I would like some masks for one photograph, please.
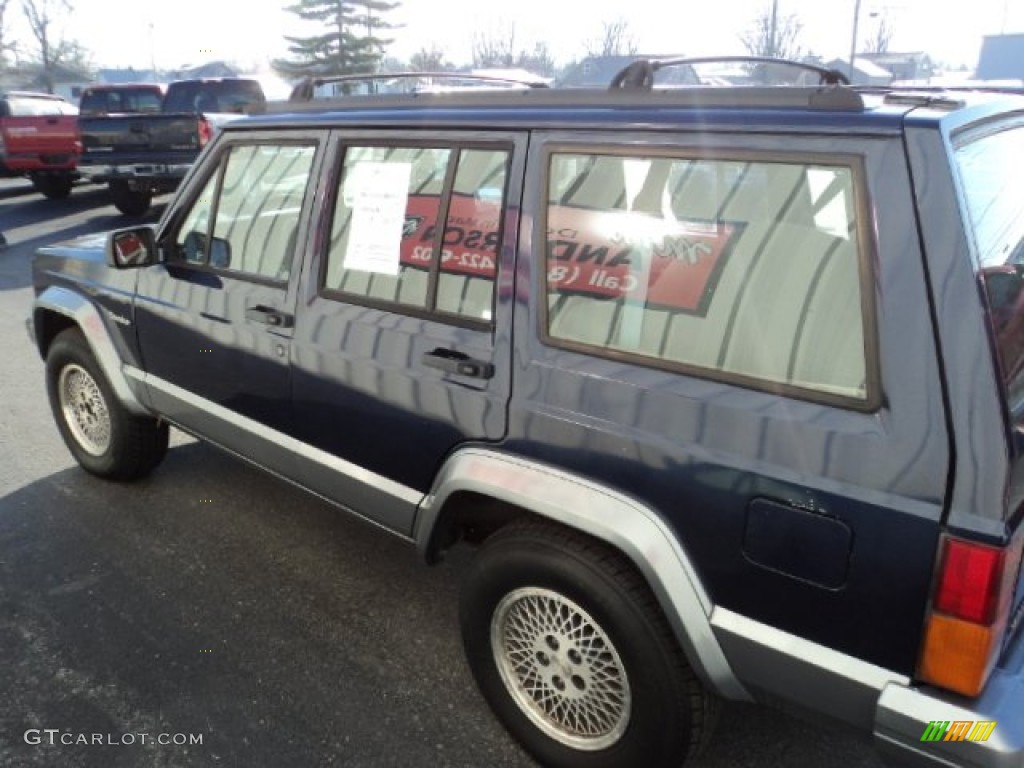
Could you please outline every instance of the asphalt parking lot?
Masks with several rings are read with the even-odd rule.
[[[32,299],[28,264],[33,249],[49,241],[125,225],[100,188],[81,184],[67,201],[46,201],[21,182],[0,182],[0,227],[9,241],[0,255],[0,606],[0,766],[444,766],[525,768],[534,764],[496,724],[474,686],[461,656],[456,618],[457,581],[470,553],[462,552],[437,569],[422,566],[411,547],[295,489],[184,435],[175,435],[168,458],[151,478],[126,487],[103,482],[77,469],[60,440],[46,404],[42,363],[25,334],[24,320]],[[693,767],[818,766],[877,768],[881,765],[869,742],[838,726],[822,725],[761,708],[727,704],[712,747]]]

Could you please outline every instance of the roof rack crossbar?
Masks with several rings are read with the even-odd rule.
[[[629,64],[614,76],[610,84],[609,89],[628,88],[649,89],[653,87],[655,75],[659,70],[667,67],[717,63],[763,64],[780,65],[815,73],[819,76],[819,85],[849,85],[849,79],[840,71],[804,62],[781,58],[752,56],[717,56],[713,57],[688,57],[665,59],[640,59]]]
[[[293,87],[289,101],[309,101],[313,99],[315,88],[322,85],[336,83],[353,83],[400,79],[419,79],[466,80],[497,84],[516,85],[532,88],[548,88],[547,83],[520,79],[510,76],[488,75],[448,71],[405,71],[401,72],[355,74],[304,78]]]

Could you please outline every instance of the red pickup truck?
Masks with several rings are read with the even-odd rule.
[[[43,93],[17,92],[0,92],[0,177],[27,176],[39,192],[49,198],[55,199],[67,197],[77,176],[76,166],[81,150],[77,129],[77,108],[60,97]]]

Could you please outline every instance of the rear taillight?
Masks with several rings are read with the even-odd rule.
[[[996,609],[998,594],[1006,553],[1004,549],[972,544],[954,539],[947,539],[945,556],[934,601],[935,610],[974,623],[987,624],[992,621]]]
[[[1020,536],[1016,545],[1009,548],[992,547],[945,536],[940,543],[940,564],[918,670],[919,677],[926,682],[969,696],[980,694],[998,657],[1011,607],[1015,579],[1020,566]]]
[[[198,123],[198,131],[199,147],[202,148],[212,139],[213,133],[212,126],[206,118],[199,118]]]

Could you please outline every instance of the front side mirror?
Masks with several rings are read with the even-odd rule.
[[[231,251],[230,244],[226,239],[217,237],[210,238],[203,232],[192,230],[187,233],[182,243],[183,254],[186,261],[194,263],[207,264],[212,267],[220,269],[229,269],[231,264]]]
[[[140,267],[156,264],[159,260],[154,231],[151,226],[142,226],[112,232],[108,235],[106,245],[106,260],[108,265],[118,269],[124,269]]]

